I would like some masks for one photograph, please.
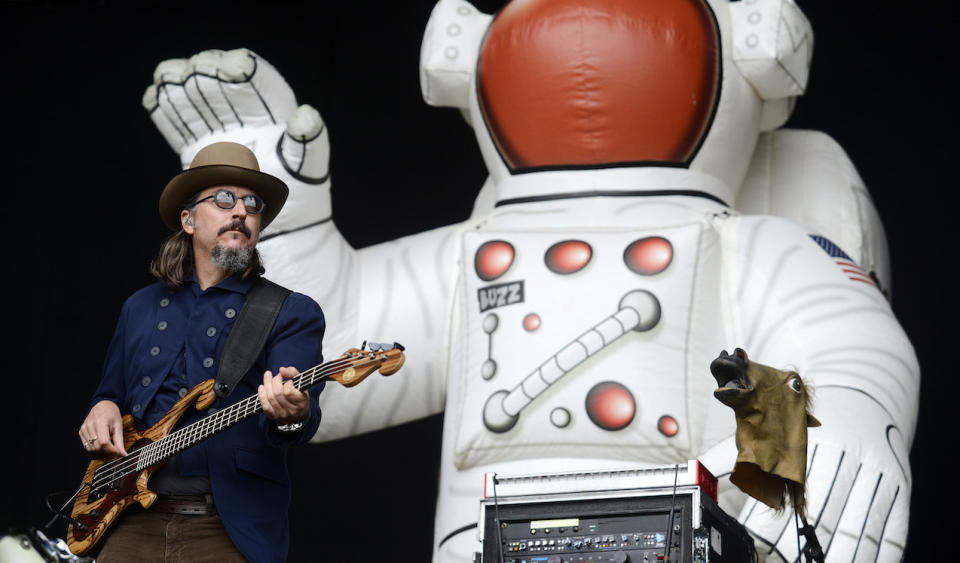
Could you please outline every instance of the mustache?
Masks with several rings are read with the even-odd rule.
[[[251,233],[242,220],[238,219],[234,219],[230,224],[223,227],[219,230],[218,235],[225,233],[229,231],[237,231],[242,233],[248,237],[251,237]]]

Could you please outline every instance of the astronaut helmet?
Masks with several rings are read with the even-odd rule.
[[[421,77],[427,103],[460,106],[474,128],[486,165],[503,198],[517,195],[536,183],[556,184],[557,172],[591,171],[591,185],[603,188],[605,175],[613,185],[641,189],[666,185],[681,189],[714,184],[716,193],[734,199],[745,175],[759,134],[783,124],[805,84],[812,38],[808,23],[791,0],[670,0],[512,0],[491,18],[471,11],[468,3],[440,1],[428,26],[421,57]],[[471,83],[457,86],[450,78],[457,64],[464,64]],[[805,48],[795,49],[797,37],[809,37]],[[445,69],[429,51],[442,50]],[[784,29],[794,33],[783,47]],[[789,3],[791,10],[774,11]],[[797,60],[783,62],[789,53]]]

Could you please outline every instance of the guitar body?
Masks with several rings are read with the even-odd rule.
[[[99,542],[113,523],[126,508],[138,503],[144,508],[150,508],[157,495],[147,488],[150,475],[162,466],[164,460],[141,470],[120,475],[113,479],[107,471],[106,482],[97,488],[89,485],[106,479],[97,473],[105,464],[120,459],[117,455],[96,456],[88,465],[82,481],[83,487],[75,502],[71,515],[82,526],[68,525],[67,545],[74,554],[83,555]],[[143,432],[137,430],[132,415],[124,415],[123,424],[124,447],[130,458],[138,450],[167,436],[189,407],[195,403],[198,410],[206,410],[215,399],[213,388],[214,380],[210,379],[197,385],[176,403],[159,422]]]
[[[197,385],[175,403],[162,419],[149,429],[141,432],[135,427],[133,416],[123,416],[123,438],[127,456],[108,455],[95,457],[88,466],[71,514],[76,523],[68,527],[67,543],[72,553],[82,556],[94,548],[125,509],[137,503],[146,509],[152,505],[158,495],[147,488],[150,475],[162,466],[166,459],[229,427],[263,411],[256,394],[235,403],[201,420],[174,431],[176,425],[188,408],[195,405],[198,410],[205,410],[217,399],[213,389],[215,380],[211,379]],[[327,379],[331,379],[349,387],[355,386],[376,370],[386,376],[397,372],[404,363],[403,347],[395,342],[391,345],[370,343],[370,350],[352,348],[336,359],[307,370],[292,378],[296,388],[303,391]]]

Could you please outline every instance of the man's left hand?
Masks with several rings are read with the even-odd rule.
[[[280,424],[291,424],[304,421],[310,416],[309,397],[307,393],[297,389],[291,380],[300,373],[293,367],[281,367],[275,377],[268,370],[264,374],[263,384],[258,387],[258,395],[264,411],[269,418]]]

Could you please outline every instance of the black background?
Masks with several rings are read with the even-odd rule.
[[[0,2],[0,107],[3,294],[2,480],[0,528],[38,526],[47,521],[43,495],[76,487],[87,461],[75,434],[98,380],[103,357],[123,299],[151,281],[146,266],[166,232],[156,215],[156,197],[168,178],[179,170],[179,162],[141,107],[140,100],[157,62],[211,48],[248,47],[274,64],[295,90],[299,102],[316,106],[330,129],[335,223],[352,244],[360,247],[463,220],[486,174],[471,132],[455,110],[430,108],[421,100],[418,79],[419,45],[433,1],[364,2],[343,0],[313,3],[167,2],[136,7],[118,2],[46,3]],[[893,308],[917,350],[923,376],[919,424],[912,451],[913,495],[907,561],[946,560],[956,508],[951,411],[957,400],[947,357],[955,346],[953,272],[957,215],[950,203],[958,182],[946,171],[954,166],[958,119],[949,79],[957,67],[951,15],[929,3],[805,1],[799,2],[816,30],[816,44],[810,84],[788,126],[826,131],[846,149],[870,189],[886,228],[893,261]],[[431,551],[442,417],[437,416],[393,429],[338,442],[290,451],[294,486],[291,561],[429,561]],[[490,14],[501,3],[491,0],[474,4]]]

